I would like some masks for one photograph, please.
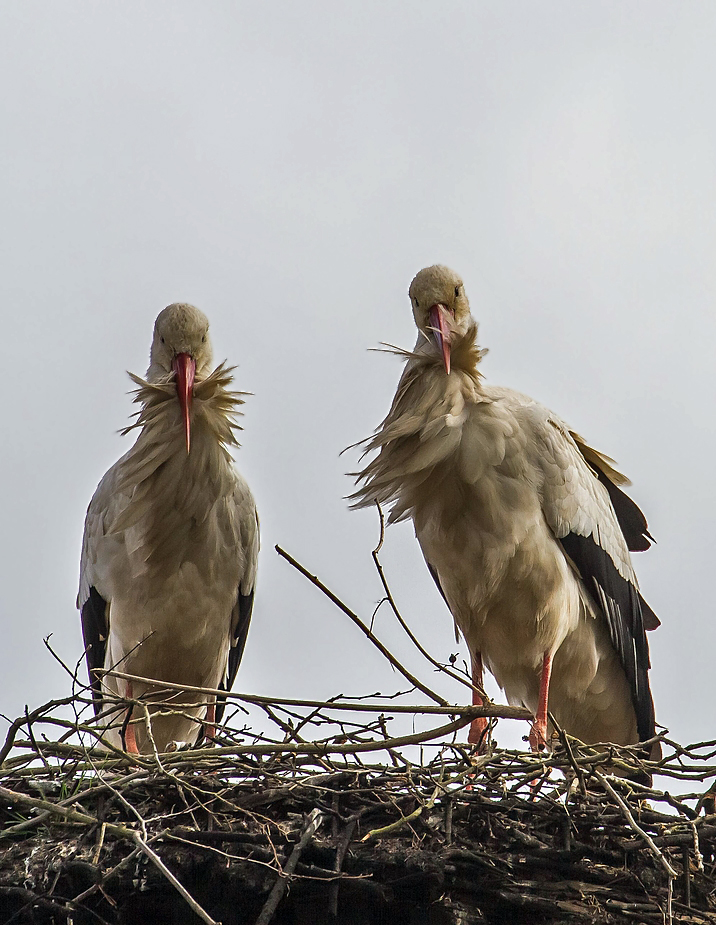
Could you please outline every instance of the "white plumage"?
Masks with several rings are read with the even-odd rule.
[[[142,406],[133,428],[141,429],[134,445],[103,477],[90,503],[85,523],[78,599],[96,710],[105,713],[106,737],[120,747],[127,711],[107,710],[106,694],[145,699],[150,706],[151,730],[157,747],[163,751],[170,742],[196,742],[220,718],[224,706],[211,698],[184,691],[169,695],[153,685],[106,677],[100,684],[94,669],[111,668],[150,679],[184,685],[230,689],[244,650],[252,609],[259,543],[258,521],[253,497],[244,479],[235,471],[227,447],[237,445],[234,435],[241,393],[228,391],[232,377],[223,363],[212,372],[207,318],[193,306],[174,303],[157,316],[147,380],[132,376],[138,387],[135,400]],[[124,734],[127,750],[151,751],[143,710],[135,708]],[[169,698],[174,710],[159,707],[157,701]]]
[[[468,645],[472,657],[474,683],[481,689],[483,663],[493,674],[510,701],[532,709],[537,717],[530,738],[533,749],[546,744],[548,707],[561,727],[586,742],[636,743],[654,736],[654,713],[648,678],[649,657],[645,631],[659,624],[640,594],[628,551],[650,546],[646,522],[638,507],[617,487],[628,481],[613,468],[611,460],[591,448],[561,420],[537,402],[510,389],[485,385],[477,368],[483,352],[476,347],[477,330],[460,277],[444,266],[422,269],[409,288],[419,337],[413,352],[406,352],[407,364],[388,415],[365,449],[378,453],[358,475],[360,486],[354,497],[357,507],[377,502],[392,505],[391,523],[411,516],[424,557]],[[474,721],[469,741],[481,742],[485,720]]]

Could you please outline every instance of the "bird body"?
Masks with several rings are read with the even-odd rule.
[[[259,536],[254,500],[244,479],[235,471],[227,447],[236,443],[233,432],[240,396],[228,390],[231,374],[223,365],[208,373],[209,362],[198,363],[191,389],[190,452],[182,404],[177,399],[177,376],[153,361],[146,381],[133,377],[138,386],[136,400],[143,406],[134,425],[141,430],[133,447],[105,474],[92,499],[86,516],[78,606],[81,610],[88,662],[99,709],[106,695],[170,701],[177,712],[152,707],[151,731],[160,751],[173,741],[192,742],[201,737],[203,719],[209,724],[216,718],[213,698],[186,691],[169,695],[158,685],[106,677],[98,684],[94,668],[114,669],[158,682],[228,689],[233,681],[246,639],[255,583]],[[132,736],[140,750],[150,750],[145,724],[138,722]],[[115,745],[121,744],[121,723],[115,713],[106,736]],[[172,305],[175,325],[193,307]]]
[[[356,507],[378,502],[392,505],[391,522],[411,517],[424,557],[470,649],[476,683],[481,686],[483,664],[490,670],[512,703],[525,705],[544,720],[532,740],[534,747],[546,739],[546,703],[561,726],[584,741],[630,744],[654,735],[654,717],[648,681],[648,652],[643,625],[658,622],[641,598],[614,498],[636,548],[645,548],[646,523],[638,509],[617,486],[626,479],[545,407],[513,390],[484,384],[478,366],[483,352],[476,347],[476,329],[459,276],[441,266],[420,273],[410,288],[420,335],[414,351],[410,352],[391,410],[365,451],[378,453],[359,474]],[[439,318],[434,306],[450,306]]]

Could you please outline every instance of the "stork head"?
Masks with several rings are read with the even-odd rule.
[[[417,274],[410,285],[409,292],[415,321],[419,330],[441,355],[446,372],[450,373],[451,344],[467,332],[471,318],[469,304],[461,277],[454,271],[444,265],[436,265],[423,269]]]
[[[174,303],[163,310],[156,319],[147,378],[151,381],[174,373],[178,397],[183,417],[186,440],[187,454],[190,449],[191,425],[191,409],[195,376],[202,379],[210,369],[212,360],[212,351],[208,333],[209,323],[205,315],[194,306],[184,303]]]

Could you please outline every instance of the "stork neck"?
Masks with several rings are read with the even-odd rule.
[[[472,318],[465,333],[455,332],[452,336],[450,350],[452,372],[461,372],[476,380],[481,377],[478,368],[480,360],[488,351],[477,346],[477,324]],[[443,358],[432,339],[420,332],[415,347],[412,360],[420,365],[435,366],[443,370]]]

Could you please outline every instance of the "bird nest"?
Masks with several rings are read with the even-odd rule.
[[[320,701],[229,695],[235,710],[211,746],[132,756],[101,743],[101,731],[90,720],[91,694],[73,674],[73,695],[27,712],[12,723],[0,755],[0,920],[4,923],[190,923],[318,925],[322,923],[418,925],[578,922],[631,923],[716,922],[716,816],[708,782],[716,776],[716,740],[683,747],[661,734],[662,759],[648,762],[639,748],[585,745],[560,732],[552,753],[541,755],[499,748],[490,740],[480,756],[460,744],[458,733],[478,714],[502,722],[527,719],[527,710],[488,704],[484,707],[450,705],[405,669],[350,609],[289,556],[281,552],[348,615],[410,681],[410,691],[401,695]],[[250,709],[267,721],[236,722]],[[400,619],[386,583],[387,599]]]
[[[716,922],[716,815],[704,815],[704,779],[716,774],[714,742],[683,748],[664,738],[664,756],[657,766],[645,764],[633,749],[587,747],[568,739],[548,757],[495,748],[478,758],[445,737],[472,712],[410,736],[390,738],[390,709],[363,702],[374,709],[370,720],[326,741],[287,735],[274,741],[244,731],[219,735],[216,746],[149,756],[122,756],[82,744],[44,738],[41,729],[58,725],[50,704],[17,722],[30,738],[17,739],[2,765],[0,792],[0,906],[7,922],[128,922],[319,923],[431,922]],[[349,725],[333,703],[310,708],[298,703],[274,705],[277,717],[304,717]],[[668,790],[636,783],[618,775],[643,773],[646,767],[676,791],[697,783],[697,791],[674,797]],[[418,764],[405,757],[406,746],[418,743],[434,755]],[[416,715],[434,722],[435,713],[415,704]],[[74,737],[87,735],[80,725]]]

